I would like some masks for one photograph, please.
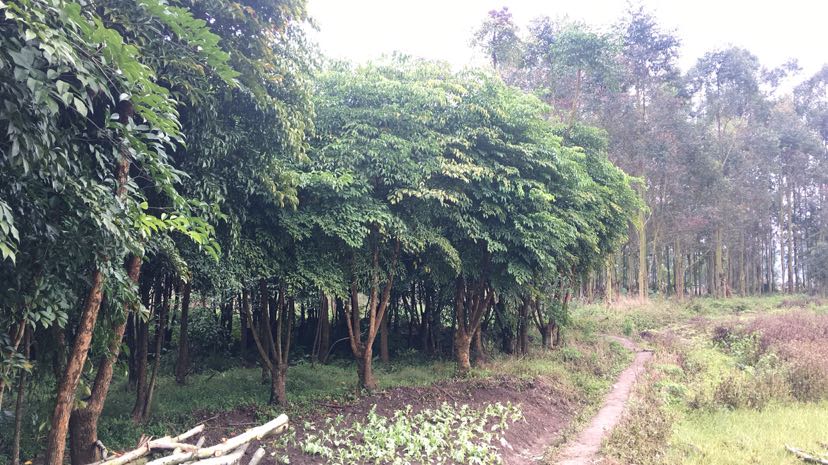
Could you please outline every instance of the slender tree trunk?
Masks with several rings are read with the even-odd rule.
[[[146,403],[146,399],[148,392],[148,382],[147,378],[148,368],[149,336],[149,321],[145,322],[140,318],[136,318],[137,336],[137,359],[136,363],[137,367],[136,382],[136,399],[131,413],[131,417],[134,422],[140,422],[143,417],[143,410]],[[153,306],[155,306],[160,298],[160,292],[158,288],[161,284],[156,284],[153,300]]]
[[[333,300],[326,295],[322,293],[320,309],[318,316],[318,331],[319,335],[318,352],[318,359],[321,363],[325,363],[327,360],[328,351],[330,350],[330,322],[329,318],[330,310]]]
[[[390,361],[389,345],[388,328],[388,321],[389,315],[386,311],[384,318],[381,320],[380,325],[379,333],[380,339],[380,358],[383,363],[389,363]]]
[[[21,369],[19,376],[17,388],[17,394],[15,406],[15,420],[11,459],[12,459],[12,465],[20,465],[20,450],[22,433],[23,417],[25,400],[26,388],[28,373]],[[29,360],[30,356],[31,336],[31,330],[24,325],[23,328],[24,333],[23,340],[24,347],[23,354],[25,359]]]
[[[102,272],[96,268],[92,275],[92,285],[82,311],[77,333],[71,352],[58,387],[56,403],[52,416],[50,432],[46,440],[45,465],[62,465],[66,444],[66,439],[71,413],[75,398],[75,394],[91,343],[97,316],[103,296],[103,284],[104,278]]]
[[[681,242],[677,235],[675,242],[674,260],[675,290],[677,299],[680,301],[684,299],[684,270],[683,253],[681,247]]]
[[[786,207],[787,221],[787,259],[786,263],[787,267],[787,273],[788,293],[793,293],[795,290],[795,280],[793,275],[794,249],[793,229],[792,198],[792,193],[793,187],[789,184],[787,191],[787,203]]]
[[[191,282],[188,280],[184,285],[182,298],[180,324],[180,331],[178,345],[178,354],[175,369],[175,375],[176,383],[180,385],[186,384],[186,379],[190,364],[189,355],[188,326],[190,301],[191,295]],[[244,335],[247,329],[243,327],[242,334]],[[244,350],[244,343],[242,343],[242,350]]]
[[[529,351],[528,329],[529,321],[529,314],[530,302],[529,298],[525,297],[519,309],[519,324],[518,328],[519,334],[518,338],[520,354],[527,355]]]
[[[614,298],[613,283],[614,260],[614,256],[610,255],[607,259],[606,264],[606,269],[605,300],[608,305],[612,303]]]
[[[158,316],[158,320],[155,338],[155,355],[152,373],[148,386],[146,398],[144,402],[144,407],[141,413],[141,421],[147,420],[151,414],[152,402],[159,372],[166,329],[171,296],[172,291],[171,278],[168,278],[166,284],[163,294],[161,310]]]
[[[644,212],[640,211],[637,218],[636,227],[638,233],[639,245],[639,259],[638,282],[638,289],[639,299],[646,300],[648,296],[647,287],[647,241],[646,226]]]
[[[357,356],[358,374],[360,387],[368,391],[374,391],[377,389],[378,385],[373,373],[372,362],[372,347],[368,344],[364,344],[361,353]]]

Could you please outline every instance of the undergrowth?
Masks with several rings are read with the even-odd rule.
[[[740,302],[731,302],[726,311],[723,304],[712,308],[705,301],[683,305],[669,328],[642,334],[657,350],[648,374],[637,390],[629,411],[605,444],[604,451],[611,463],[646,465],[677,464],[797,463],[797,459],[785,451],[786,444],[804,448],[814,447],[828,436],[828,368],[824,342],[828,327],[825,304],[805,297],[787,298],[745,299],[758,305],[743,309]],[[628,309],[625,317],[632,321],[644,320],[634,309]],[[649,305],[642,313],[651,316],[661,313]],[[704,314],[703,319],[692,315]]]

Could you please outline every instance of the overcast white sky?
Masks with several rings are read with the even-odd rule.
[[[511,10],[518,25],[524,26],[531,19],[540,15],[555,17],[565,16],[604,28],[616,21],[627,8],[626,0],[410,0],[308,0],[308,9],[321,30],[313,35],[326,55],[362,62],[396,51],[427,58],[445,60],[459,66],[480,63],[479,54],[469,46],[471,34],[490,10],[506,6]],[[730,45],[742,46],[755,53],[766,67],[776,66],[791,58],[797,58],[804,69],[800,79],[816,72],[828,59],[828,0],[643,0],[643,5],[655,14],[664,28],[674,30],[682,41],[681,65],[685,70],[707,51]]]

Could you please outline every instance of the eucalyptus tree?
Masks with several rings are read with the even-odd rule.
[[[514,68],[521,58],[521,48],[522,44],[517,27],[514,23],[512,15],[507,6],[497,10],[489,11],[487,17],[474,34],[472,44],[483,50],[496,73],[507,73],[509,69]]]
[[[525,49],[525,57],[521,64],[521,69],[509,82],[536,93],[548,103],[561,121],[567,122],[570,126],[580,121],[594,121],[601,109],[600,100],[609,92],[614,92],[618,85],[619,67],[616,58],[620,41],[612,34],[599,32],[581,22],[555,21],[547,17],[539,17],[530,24]]]
[[[761,99],[759,76],[760,66],[757,58],[744,49],[732,48],[705,54],[688,74],[691,90],[700,97],[700,104],[697,110],[707,131],[707,142],[713,161],[715,181],[708,191],[711,196],[710,202],[720,213],[711,216],[719,219],[711,225],[714,246],[713,269],[715,295],[724,296],[729,293],[724,264],[724,223],[722,215],[730,205],[728,201],[732,196],[728,195],[732,185],[729,181],[734,173],[733,168],[744,155],[740,142],[746,135],[749,122],[756,112]]]

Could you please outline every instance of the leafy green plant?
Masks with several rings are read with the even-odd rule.
[[[374,408],[368,413],[363,421],[355,421],[349,424],[343,415],[327,419],[320,424],[308,423],[304,424],[305,436],[299,443],[303,453],[322,457],[330,464],[373,463],[450,463],[495,464],[502,463],[493,442],[501,437],[510,424],[523,418],[519,406],[508,403],[491,404],[482,409],[474,409],[468,406],[444,403],[440,407],[415,413],[410,405],[388,417],[378,414]]]

